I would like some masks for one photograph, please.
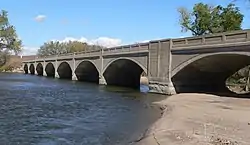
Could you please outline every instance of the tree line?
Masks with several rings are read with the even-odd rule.
[[[40,56],[58,55],[62,54],[78,52],[93,50],[97,50],[102,48],[102,46],[96,45],[91,45],[83,42],[75,41],[62,42],[58,41],[48,41],[50,42],[45,42],[38,50],[37,55]]]

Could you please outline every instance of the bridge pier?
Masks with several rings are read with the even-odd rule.
[[[34,65],[34,75],[38,75],[37,70],[37,62],[35,62]]]
[[[103,75],[102,75],[100,76],[99,77],[99,84],[103,85],[107,85],[106,81]]]
[[[47,74],[45,70],[43,72],[43,76],[47,76]]]
[[[77,81],[78,80],[76,74],[74,72],[72,75],[72,80]]]
[[[57,71],[55,73],[55,78],[60,78],[60,77]]]
[[[161,94],[172,95],[176,94],[175,88],[172,82],[166,83],[155,81],[149,81],[149,92],[152,93],[157,93]]]

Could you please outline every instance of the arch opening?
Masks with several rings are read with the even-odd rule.
[[[118,59],[113,62],[108,66],[103,75],[106,80],[107,85],[112,85],[126,87],[138,89],[140,88],[140,80],[143,69],[135,62],[131,60],[127,59]]]
[[[66,62],[62,62],[59,66],[57,70],[59,77],[59,78],[64,79],[72,79],[72,71],[70,65]]]
[[[78,81],[91,82],[98,84],[99,84],[99,73],[96,67],[92,62],[88,61],[84,61],[80,63],[77,67],[75,71],[76,76],[78,80]]]
[[[45,68],[45,71],[48,77],[55,77],[55,69],[53,64],[52,63],[48,63]]]
[[[30,64],[29,71],[30,69],[30,74],[34,75],[35,73],[35,69],[34,64]]]
[[[38,63],[36,69],[37,73],[39,76],[43,76],[43,65],[40,63]]]
[[[205,56],[201,58],[195,59],[190,63],[185,65],[185,66],[177,69],[179,70],[176,74],[174,70],[173,72],[172,81],[177,93],[191,93],[189,92],[196,93],[232,93],[228,88],[226,82],[227,79],[240,69],[250,64],[250,56],[245,55],[241,54],[232,54],[226,53],[224,54],[212,54]]]
[[[25,74],[28,74],[28,69],[29,69],[27,64],[25,64],[23,69],[24,69]]]

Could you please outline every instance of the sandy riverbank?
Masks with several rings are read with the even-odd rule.
[[[143,138],[139,140],[136,145],[237,145],[250,145],[250,99],[241,99],[225,97],[221,97],[213,95],[201,94],[177,94],[179,95],[174,95],[162,101],[155,103],[161,106],[164,110],[161,118],[152,125],[148,130]]]

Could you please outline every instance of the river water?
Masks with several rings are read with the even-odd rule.
[[[158,108],[151,105],[153,101],[162,100],[164,96],[144,93],[135,90],[115,87],[101,86],[97,85],[66,80],[55,79],[22,74],[8,73],[0,73],[0,144],[7,145],[14,145],[18,144],[23,145],[28,145],[32,144],[39,145],[98,145],[126,145],[130,142],[138,138],[145,129],[150,125],[160,116],[160,112]]]

